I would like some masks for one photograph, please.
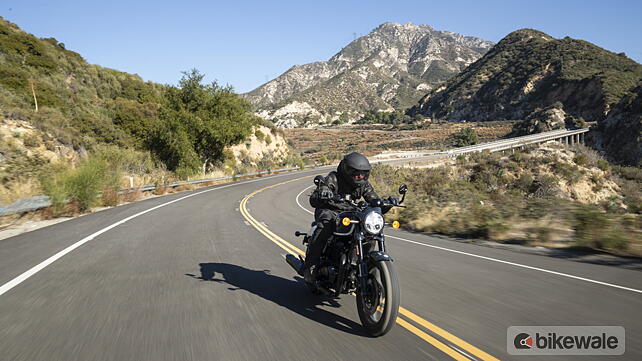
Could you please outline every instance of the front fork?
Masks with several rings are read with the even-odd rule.
[[[369,256],[364,254],[364,250],[363,241],[365,238],[362,232],[358,232],[356,235],[356,248],[357,252],[358,276],[360,287],[361,292],[365,292],[367,285],[368,269],[367,264]],[[385,253],[385,241],[383,235],[379,235],[376,239],[378,244],[379,252],[386,254]]]

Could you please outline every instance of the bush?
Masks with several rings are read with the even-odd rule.
[[[625,238],[620,234],[618,224],[608,215],[597,207],[592,205],[582,205],[578,206],[574,214],[574,223],[573,227],[575,231],[576,241],[580,245],[601,249],[621,249],[626,248],[627,242]]]
[[[55,214],[60,214],[64,209],[68,199],[65,184],[66,175],[70,170],[66,164],[52,164],[43,169],[39,178],[41,185],[41,187],[46,195],[49,196]]]
[[[118,201],[117,194],[120,184],[121,172],[115,168],[109,168],[106,162],[96,157],[92,157],[82,161],[75,170],[59,164],[47,167],[42,173],[40,179],[43,190],[50,197],[55,213],[61,213],[64,209],[66,204],[71,204],[77,207],[78,211],[83,212],[98,204],[102,193],[106,205],[116,205]]]
[[[479,138],[474,129],[470,128],[463,128],[452,136],[455,146],[460,147],[472,145],[479,143]]]
[[[637,167],[617,166],[613,166],[613,171],[623,178],[641,183],[642,183],[642,168]]]
[[[75,170],[65,175],[64,184],[65,190],[71,202],[77,202],[80,212],[85,211],[96,205],[101,191],[106,181],[106,163],[93,159],[91,159],[84,162]]]
[[[265,135],[261,130],[257,129],[254,133],[255,136],[258,140],[263,141],[265,139]]]
[[[560,175],[566,182],[570,184],[574,184],[578,182],[582,176],[582,172],[578,166],[564,162],[557,161],[551,164],[552,169],[555,173]]]
[[[604,171],[608,171],[609,167],[609,163],[605,160],[598,160],[597,162],[597,166],[600,170]]]
[[[576,164],[580,166],[586,166],[588,163],[588,158],[586,154],[580,153],[578,154],[576,154],[573,160],[575,163]]]

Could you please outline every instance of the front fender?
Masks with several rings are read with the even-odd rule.
[[[368,255],[369,258],[374,261],[385,261],[392,262],[393,260],[390,256],[385,253],[381,251],[373,251],[375,252],[370,252]]]

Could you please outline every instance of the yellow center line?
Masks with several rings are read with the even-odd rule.
[[[240,212],[248,222],[267,238],[287,252],[304,256],[305,252],[288,242],[271,231],[248,213],[247,206],[248,200],[257,194],[265,190],[310,177],[306,176],[275,184],[262,188],[251,193],[244,197],[240,203]],[[399,313],[446,340],[457,346],[458,346],[484,361],[498,361],[498,359],[439,327],[408,310],[400,306]],[[395,320],[399,325],[435,347],[449,356],[456,360],[469,360],[468,358],[442,342],[436,339],[428,334],[400,317]]]
[[[483,360],[489,360],[498,361],[498,359],[485,352],[437,326],[406,309],[400,306],[399,313],[403,315],[422,326],[431,331],[437,335],[458,346]]]
[[[396,321],[398,324],[422,339],[427,342],[431,344],[449,356],[456,360],[461,361],[470,361],[470,359],[466,357],[429,335],[403,319],[398,317]]]

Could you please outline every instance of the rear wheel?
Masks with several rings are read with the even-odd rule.
[[[365,291],[360,289],[357,298],[357,306],[360,319],[367,332],[374,336],[381,336],[385,334],[393,327],[397,317],[400,300],[400,294],[397,276],[392,262],[388,261],[370,261],[368,265],[368,273]]]

